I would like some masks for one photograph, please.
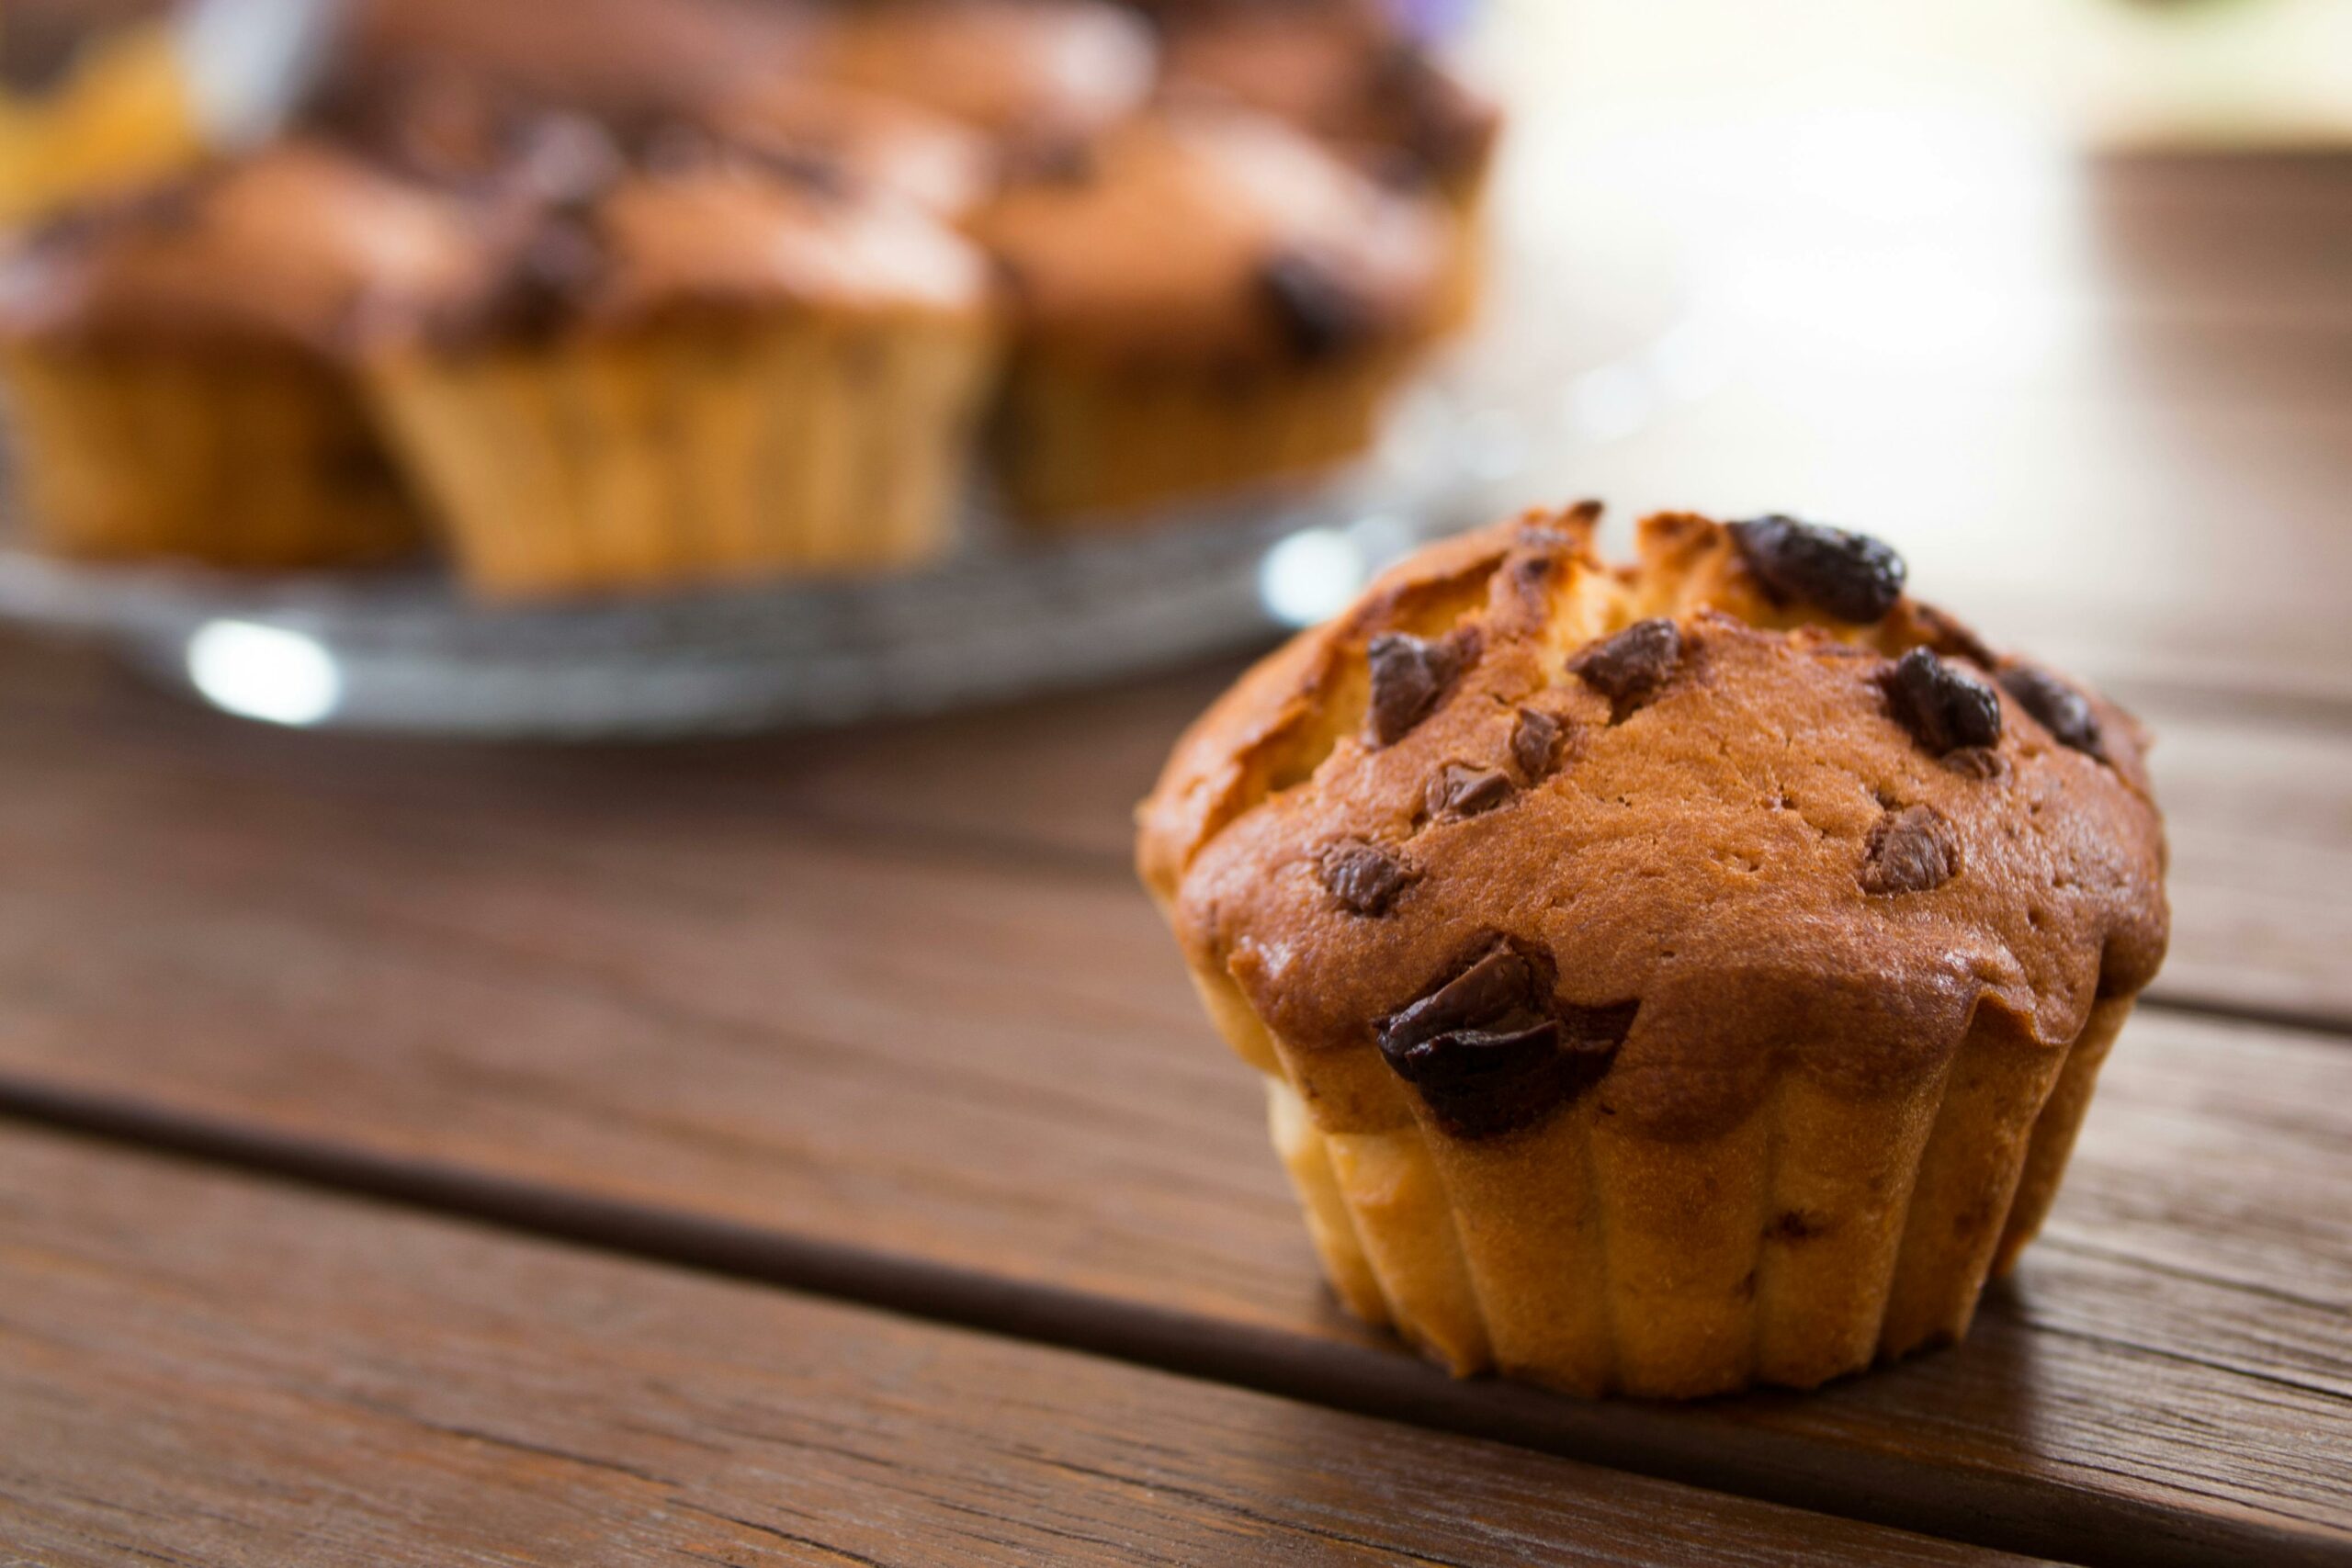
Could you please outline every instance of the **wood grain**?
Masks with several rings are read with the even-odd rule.
[[[1211,1040],[1151,911],[1088,850],[1033,854],[1017,840],[804,817],[795,792],[823,770],[821,745],[657,755],[401,750],[239,730],[61,680],[25,698],[18,672],[0,792],[0,1077],[14,1105],[748,1272],[1820,1508],[2086,1562],[2352,1561],[2352,1050],[2288,1032],[2149,1013],[2126,1035],[2048,1240],[1967,1346],[1805,1400],[1760,1397],[1684,1410],[1575,1403],[1442,1379],[1395,1355],[1329,1307],[1262,1135],[1254,1084]],[[908,773],[1026,781],[963,720],[938,751],[887,737]],[[1080,811],[1102,809],[1083,758],[1118,753],[1028,716],[1024,752],[1069,759],[1055,777]]]
[[[1167,1563],[1276,1561],[1616,1564],[1996,1562],[1995,1554],[1108,1362],[255,1181],[46,1134],[0,1129],[0,1562],[70,1565],[132,1562],[514,1564],[548,1562]]]
[[[640,818],[707,818],[714,831],[813,839],[887,855],[1103,880],[1121,895],[1131,886],[1132,812],[1178,732],[1234,675],[1234,663],[1163,678],[1131,688],[826,736],[671,749],[534,750],[381,743],[344,737],[290,735],[231,725],[130,688],[86,656],[0,644],[0,711],[16,715],[9,754],[0,757],[0,790],[81,800],[96,788],[157,800],[156,832],[177,836],[217,794],[255,788],[289,800],[334,800],[356,811],[450,812],[468,818],[488,845],[498,815],[602,838],[634,831]],[[2153,761],[2173,848],[2174,943],[2154,998],[2287,1021],[2352,1027],[2352,728],[2163,697],[2142,711],[2159,737]],[[104,838],[74,849],[60,849],[102,863]]]
[[[1623,512],[1664,507],[1788,512],[1873,530],[1904,549],[1919,592],[1979,621],[1987,633],[2124,690],[2298,696],[2345,712],[2352,697],[2352,626],[2344,614],[2352,552],[2343,501],[2352,428],[2352,157],[2071,159],[2055,148],[1981,141],[1982,162],[1954,152],[1948,177],[1854,159],[1763,155],[1699,116],[1679,157],[1663,150],[1655,128],[1612,127],[1535,90],[1521,107],[1498,205],[1505,229],[1493,339],[1477,350],[1472,380],[1519,429],[1527,461],[1496,496],[1506,506],[1595,494]],[[1709,367],[1692,387],[1661,369],[1667,349]],[[1763,146],[1786,127],[1755,126]]]

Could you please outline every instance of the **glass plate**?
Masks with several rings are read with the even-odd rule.
[[[1312,623],[1343,605],[1370,573],[1423,540],[1475,519],[1498,445],[1451,394],[1430,388],[1408,400],[1370,459],[1311,487],[1272,491],[1059,542],[1021,537],[975,498],[957,554],[920,573],[552,607],[493,608],[465,601],[437,571],[246,578],[182,567],[103,565],[51,559],[0,540],[0,620],[98,637],[144,671],[222,710],[284,724],[474,737],[659,737],[829,724],[993,700],[1107,681],[1263,640],[1273,629]]]

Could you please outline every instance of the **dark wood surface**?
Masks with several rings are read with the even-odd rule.
[[[2115,1057],[2050,1234],[1966,1346],[1804,1400],[1771,1395],[1685,1409],[1586,1405],[1442,1380],[1337,1314],[1325,1296],[1262,1131],[1256,1087],[1200,1021],[1166,937],[1108,845],[1138,754],[1097,722],[1102,698],[1023,711],[999,735],[969,717],[825,745],[802,741],[601,757],[262,734],[167,706],[65,658],[20,655],[14,668],[48,665],[2,762],[0,1090],[21,1108],[536,1224],[611,1245],[865,1298],[1830,1511],[2083,1560],[2324,1560],[2352,1552],[2352,1384],[2346,1359],[2352,1278],[2352,1052],[2330,1036],[2151,1008]],[[967,807],[1001,787],[996,828],[926,809],[950,781]],[[2248,827],[2291,835],[2294,814],[2264,805]],[[845,799],[857,769],[893,786]]]
[[[1489,1441],[1427,1432],[1099,1359],[592,1253],[40,1134],[0,1129],[0,1560],[62,1567],[127,1560],[247,1564],[408,1562],[456,1564],[670,1562],[874,1564],[1272,1562],[1636,1564],[1966,1563],[2018,1559],[1598,1469]]]
[[[1948,372],[1753,333],[1727,386],[1620,435],[1545,438],[1526,496],[1803,510],[1883,528],[1905,547],[1923,592],[2114,689],[2153,723],[2174,852],[2175,953],[2110,1066],[2050,1230],[1963,1346],[1822,1392],[1673,1406],[1579,1403],[1430,1371],[1330,1304],[1265,1141],[1255,1084],[1213,1039],[1127,867],[1127,813],[1179,728],[1233,672],[835,736],[657,750],[469,748],[270,732],[202,716],[132,686],[87,654],[0,641],[0,1505],[43,1522],[30,1561],[463,1560],[417,1521],[455,1516],[477,1561],[568,1540],[585,1557],[932,1561],[1100,1555],[1102,1517],[1136,1520],[1130,1556],[1648,1560],[1933,1553],[1922,1536],[2092,1563],[2352,1562],[2352,164],[2145,160],[2098,168],[2064,234],[1991,233],[1964,205],[1939,219],[1997,322],[2052,329],[2047,353]],[[1564,342],[1631,354],[1691,310],[1593,227],[1537,285]],[[1763,247],[1817,215],[1760,204],[1747,231],[1685,223],[1682,243]],[[103,1146],[25,1129],[41,1122],[106,1134]]]

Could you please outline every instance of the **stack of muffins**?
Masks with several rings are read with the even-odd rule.
[[[944,551],[976,454],[1023,522],[1050,531],[1122,525],[1186,501],[1329,469],[1369,446],[1385,403],[1469,305],[1477,209],[1496,119],[1367,0],[1125,7],[1106,0],[595,0],[570,6],[375,0],[314,107],[277,141],[135,197],[107,198],[15,239],[0,269],[0,367],[14,426],[23,521],[59,552],[265,568],[356,566],[445,547],[472,591],[509,600],[905,567]]]

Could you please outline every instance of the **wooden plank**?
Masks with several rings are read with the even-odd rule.
[[[1454,1385],[1391,1353],[1329,1305],[1262,1134],[1255,1085],[1210,1039],[1155,918],[1125,881],[1086,861],[803,821],[780,753],[757,747],[699,759],[408,750],[258,735],[107,699],[69,727],[56,688],[18,708],[0,784],[0,1077],[12,1102],[715,1263],[1559,1450],[1825,1509],[2086,1561],[2352,1560],[2351,1235],[2351,1050],[2280,1032],[2150,1013],[2125,1038],[2050,1238],[1966,1347],[1803,1400],[1764,1396],[1688,1410],[1576,1404],[1487,1384]]]
[[[226,791],[294,801],[330,799],[360,813],[452,816],[486,847],[504,836],[501,818],[601,840],[628,835],[639,820],[705,819],[714,831],[821,838],[889,853],[1102,878],[1122,892],[1131,886],[1131,815],[1177,733],[1236,672],[1229,663],[1133,687],[819,738],[720,743],[682,749],[526,750],[378,743],[344,737],[288,735],[225,723],[130,689],[88,657],[20,646],[0,652],[0,711],[15,715],[0,786],[26,805],[18,831],[98,863],[114,831],[94,802],[108,791],[125,812],[153,813],[152,831],[180,836]],[[2172,837],[2175,940],[2155,998],[2267,1017],[2352,1026],[2352,728],[2163,698],[2143,711],[2160,737],[2152,761]],[[38,797],[90,802],[79,844],[37,823]]]
[[[2018,1559],[1049,1349],[279,1186],[18,1128],[0,1130],[0,1558],[55,1566],[127,1562],[518,1564],[554,1561],[891,1563],[1182,1562],[1291,1560],[1465,1563],[1973,1563]]]

